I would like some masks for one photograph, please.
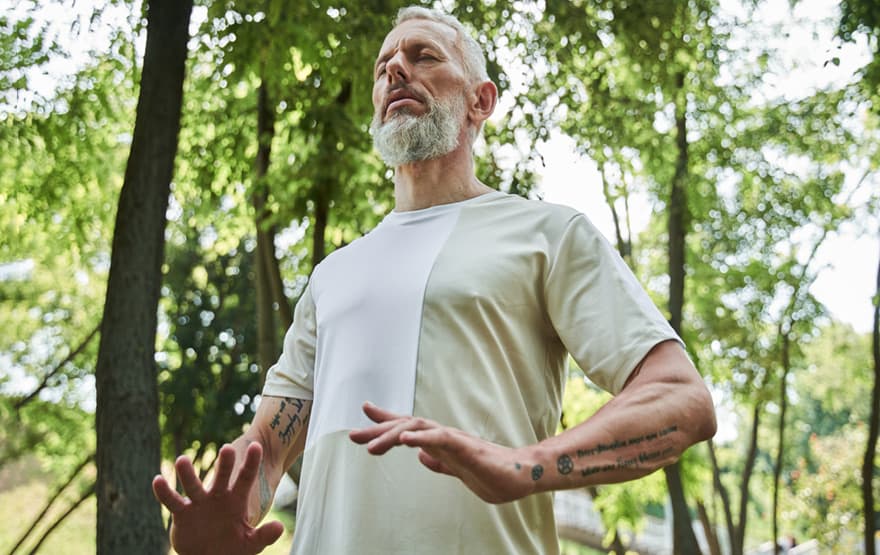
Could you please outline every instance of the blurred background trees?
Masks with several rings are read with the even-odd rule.
[[[551,149],[567,136],[576,157],[590,164],[590,173],[567,176],[565,187],[605,200],[584,209],[592,219],[611,222],[603,229],[682,334],[717,401],[723,434],[687,454],[673,474],[589,491],[607,529],[605,548],[622,552],[647,515],[675,514],[677,553],[698,553],[691,522],[700,522],[706,552],[744,553],[774,537],[816,538],[822,545],[861,549],[876,530],[874,475],[877,425],[877,333],[839,321],[816,296],[814,284],[829,271],[831,241],[841,236],[880,236],[880,96],[880,17],[873,1],[846,1],[820,19],[798,2],[785,23],[764,22],[769,10],[789,10],[787,3],[572,1],[523,2],[463,0],[444,4],[475,30],[488,55],[490,73],[503,94],[499,108],[478,148],[480,176],[500,190],[538,198],[560,184],[545,181]],[[372,151],[369,132],[373,58],[402,2],[229,0],[195,3],[189,33],[179,135],[165,218],[157,322],[135,316],[149,331],[147,371],[158,392],[158,418],[145,413],[139,427],[159,426],[162,451],[141,454],[145,477],[159,471],[155,463],[187,452],[208,473],[218,446],[238,434],[253,415],[264,372],[277,356],[293,307],[315,263],[369,231],[392,207],[390,173]],[[148,2],[94,3],[58,1],[11,2],[0,16],[0,313],[0,496],[33,497],[33,502],[10,506],[11,532],[0,536],[0,551],[52,550],[81,519],[95,526],[95,453],[103,439],[95,429],[97,351],[122,328],[102,321],[113,253],[114,228],[133,141],[147,37]],[[562,426],[573,425],[593,412],[604,398],[573,371]],[[784,39],[806,34],[827,49],[794,53]],[[805,66],[814,67],[811,83],[790,81]],[[123,377],[135,369],[110,365]],[[879,302],[865,296],[866,313]]]

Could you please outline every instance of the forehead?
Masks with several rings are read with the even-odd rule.
[[[411,19],[403,22],[392,29],[385,38],[378,57],[380,57],[398,48],[404,43],[414,41],[435,43],[436,45],[444,48],[451,52],[456,50],[457,32],[451,27],[446,24],[426,19]]]

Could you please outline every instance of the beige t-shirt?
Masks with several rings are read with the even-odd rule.
[[[392,212],[371,233],[328,256],[316,269],[299,303],[278,363],[270,369],[263,394],[313,399],[300,489],[293,549],[294,554],[554,554],[559,552],[550,493],[537,494],[505,505],[487,505],[456,479],[430,472],[417,461],[415,450],[400,446],[377,458],[349,440],[346,431],[369,424],[360,407],[367,400],[397,413],[423,416],[505,446],[522,447],[553,435],[559,420],[568,352],[592,382],[616,394],[638,363],[657,342],[678,338],[618,255],[585,216],[569,208],[499,193],[490,193],[466,201],[409,212]]]

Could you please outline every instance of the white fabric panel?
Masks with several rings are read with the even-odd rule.
[[[314,380],[314,401],[307,440],[307,449],[323,435],[344,429],[360,428],[371,423],[362,412],[363,402],[369,401],[396,413],[412,414],[421,316],[425,287],[436,257],[454,226],[461,206],[471,201],[466,201],[409,212],[391,212],[373,231],[350,246],[332,253],[316,269],[310,282],[316,308],[317,338]]]

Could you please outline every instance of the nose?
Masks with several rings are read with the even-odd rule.
[[[403,52],[399,51],[386,62],[386,73],[389,84],[390,83],[401,81],[405,82],[409,80],[409,70]]]

